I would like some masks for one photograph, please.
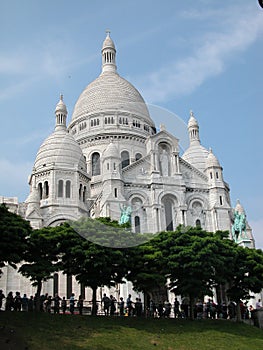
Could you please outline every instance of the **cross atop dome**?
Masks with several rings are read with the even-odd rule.
[[[115,61],[116,51],[114,43],[110,36],[110,31],[108,28],[106,31],[106,37],[103,43],[102,48],[102,52],[101,50],[102,56],[102,73],[107,72],[111,72],[116,73],[116,65]]]

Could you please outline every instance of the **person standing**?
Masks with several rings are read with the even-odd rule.
[[[116,301],[115,297],[112,296],[114,295],[110,295],[110,315],[113,316],[114,316],[116,310],[116,306],[115,305]]]
[[[66,312],[67,306],[67,302],[65,298],[65,296],[64,296],[61,302],[62,312],[64,315]]]
[[[73,292],[69,300],[70,306],[70,312],[73,316],[74,313],[75,305],[75,295]]]
[[[3,299],[5,299],[5,295],[4,295],[2,290],[0,290],[0,311],[1,311],[3,303]]]
[[[129,294],[127,299],[126,302],[127,309],[128,313],[128,317],[129,316],[133,315],[134,308],[133,307],[133,303],[131,299],[131,294]]]
[[[6,311],[10,311],[13,310],[14,306],[14,300],[13,293],[14,292],[10,291],[7,296],[6,298],[6,302],[5,309]]]
[[[175,298],[174,303],[174,318],[179,318],[180,316],[180,304],[177,298]]]
[[[54,299],[53,297],[54,305],[54,314],[59,314],[60,305],[60,301],[61,299],[58,294],[59,293],[56,293]]]
[[[77,306],[79,311],[79,315],[82,315],[83,313],[83,305],[84,301],[81,295],[79,295],[79,300],[78,298]]]
[[[107,297],[105,293],[104,293],[103,297],[101,301],[102,304],[103,302],[103,307],[105,315],[106,316],[110,315],[109,314],[109,310],[111,303],[111,301],[109,297]]]
[[[22,305],[22,311],[28,311],[28,299],[26,294],[24,294],[21,301]]]
[[[123,316],[124,314],[124,301],[122,296],[120,299],[119,305],[118,303],[119,307],[119,312],[120,316]]]
[[[22,299],[20,295],[20,292],[17,291],[14,299],[14,311],[21,311],[22,301]]]

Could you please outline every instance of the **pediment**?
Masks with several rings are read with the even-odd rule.
[[[40,213],[37,209],[32,209],[32,210],[26,217],[27,220],[39,219],[43,220],[43,218]]]
[[[122,173],[125,178],[131,178],[135,179],[138,178],[143,179],[149,176],[151,171],[151,166],[150,159],[151,159],[150,155],[148,155],[144,157],[126,167],[127,168],[122,169]]]
[[[180,170],[182,174],[183,180],[184,178],[185,183],[198,182],[199,182],[203,184],[207,184],[208,180],[207,176],[202,172],[181,158],[179,158],[180,168]]]

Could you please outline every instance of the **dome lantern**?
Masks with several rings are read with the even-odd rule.
[[[199,126],[197,121],[194,116],[192,109],[190,112],[190,117],[188,123],[188,130],[189,134],[190,144],[196,143],[200,144],[199,131]]]
[[[111,72],[116,73],[117,69],[115,61],[116,53],[116,51],[114,43],[110,36],[110,31],[108,30],[106,31],[107,35],[103,43],[102,50],[101,49],[102,57],[102,73],[107,72]]]
[[[63,96],[61,93],[60,98],[60,99],[57,105],[55,110],[56,120],[56,125],[55,130],[60,129],[66,129],[66,128],[67,108],[63,101]]]

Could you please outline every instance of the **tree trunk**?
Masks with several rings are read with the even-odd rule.
[[[240,302],[235,303],[237,304],[236,307],[236,320],[237,322],[241,322],[242,321],[241,316]]]
[[[97,290],[97,286],[93,287],[92,288],[92,315],[95,316],[97,315],[97,302],[96,298]]]
[[[38,281],[37,282],[37,291],[35,297],[36,297],[35,310],[35,311],[39,312],[40,310],[40,295],[42,287],[42,281],[40,280]]]
[[[190,315],[189,315],[191,320],[194,320],[194,303],[195,299],[194,297],[190,295],[189,297],[190,311]]]

